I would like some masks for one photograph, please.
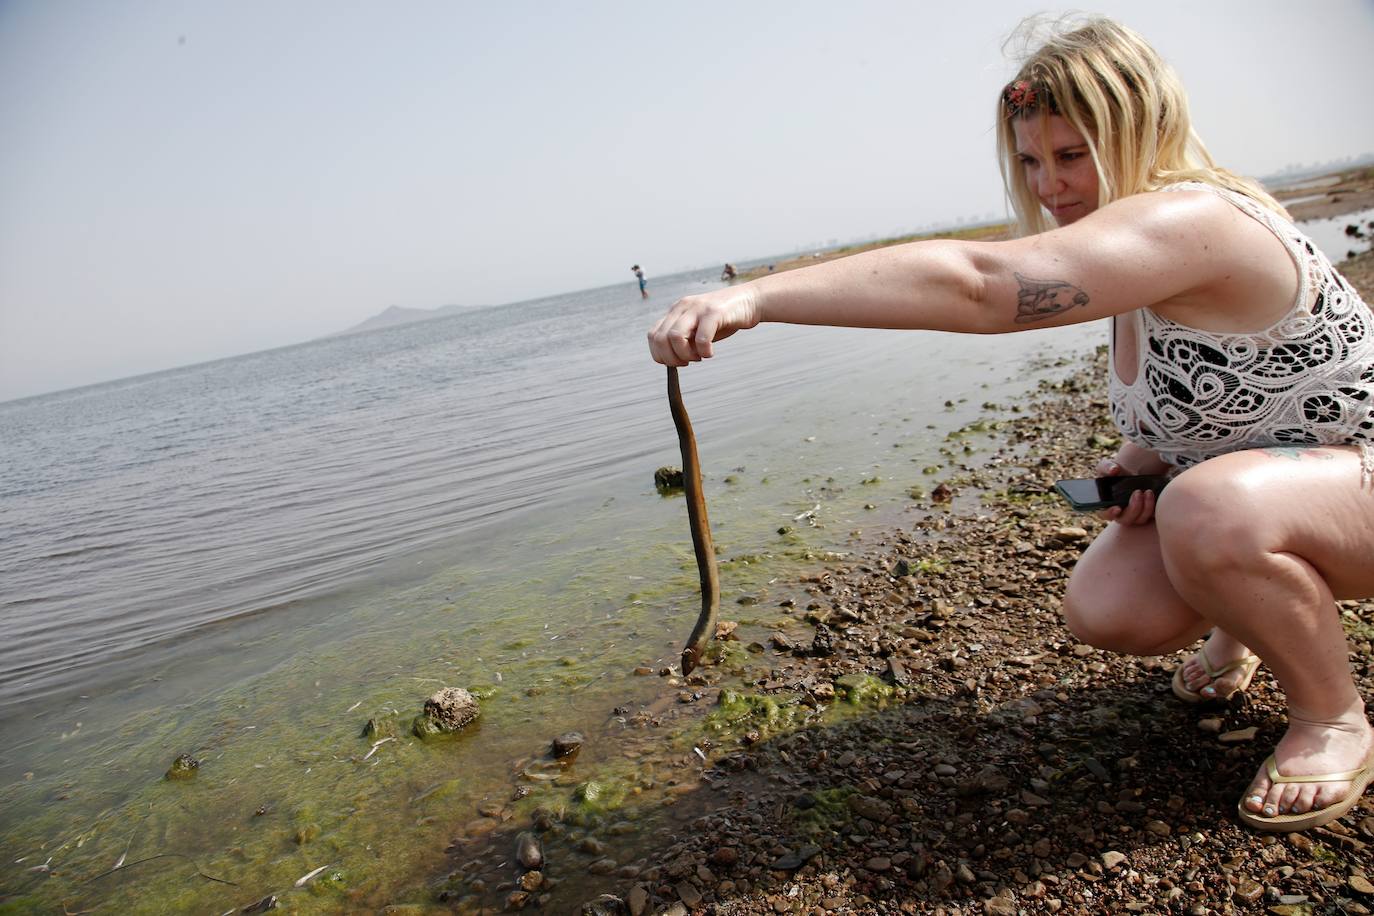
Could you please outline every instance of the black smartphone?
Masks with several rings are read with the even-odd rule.
[[[1094,511],[1114,507],[1125,507],[1136,490],[1150,490],[1158,495],[1168,483],[1168,477],[1152,475],[1133,476],[1111,476],[1092,479],[1079,479],[1056,481],[1055,488],[1070,504],[1076,511]]]

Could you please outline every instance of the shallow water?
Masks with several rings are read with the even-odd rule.
[[[6,452],[1,486],[7,531],[3,620],[22,635],[3,649],[6,748],[0,754],[0,888],[72,903],[102,901],[124,912],[190,911],[251,902],[325,863],[344,870],[335,885],[367,906],[415,896],[414,877],[440,868],[446,839],[483,799],[506,797],[514,774],[559,732],[580,729],[591,738],[577,771],[586,774],[615,757],[613,708],[657,695],[660,679],[632,677],[633,666],[673,663],[697,610],[696,580],[682,499],[653,490],[652,469],[678,460],[660,369],[644,357],[643,330],[673,295],[712,284],[691,275],[658,284],[649,304],[620,287],[282,350],[0,407]],[[682,374],[701,449],[728,613],[764,633],[782,611],[766,600],[770,582],[845,546],[846,532],[879,516],[901,518],[926,466],[950,467],[943,437],[982,408],[1033,386],[1030,358],[1086,350],[1104,333],[1094,326],[988,338],[768,327],[725,343],[720,358]],[[470,686],[485,695],[477,733],[432,746],[407,737],[405,727],[428,694],[444,683]],[[201,871],[237,882],[232,893],[165,859],[96,879],[116,863],[172,851],[191,856]],[[191,783],[166,783],[161,775],[181,752],[203,761]],[[369,717],[388,719],[398,739],[375,750],[358,732]],[[298,892],[296,906],[330,912],[339,897]],[[819,528],[795,517],[814,509]]]

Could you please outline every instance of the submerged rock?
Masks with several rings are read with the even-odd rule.
[[[529,832],[522,832],[517,836],[515,858],[524,869],[535,870],[543,869],[544,861],[544,856],[541,842],[535,835]]]
[[[426,700],[423,713],[413,721],[412,730],[415,735],[423,739],[435,735],[457,732],[479,717],[480,712],[476,698],[468,691],[462,688],[446,687],[437,692]]]
[[[175,759],[165,775],[167,780],[187,780],[195,777],[200,766],[200,762],[188,754],[182,754]]]
[[[628,911],[625,904],[620,898],[610,895],[602,895],[594,900],[584,903],[581,910],[582,916],[624,916]]]
[[[568,732],[553,738],[551,750],[554,757],[560,759],[573,757],[579,752],[584,742],[584,736],[577,732]]]

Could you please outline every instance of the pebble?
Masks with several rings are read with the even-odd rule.
[[[1252,726],[1246,728],[1230,731],[1220,735],[1218,740],[1223,744],[1234,744],[1250,742],[1254,740],[1258,732],[1258,727]]]
[[[683,881],[675,885],[675,890],[681,901],[689,910],[694,908],[700,904],[702,898],[700,893],[694,885],[687,881]]]
[[[1367,895],[1374,895],[1374,885],[1366,877],[1359,875],[1351,875],[1347,881],[1347,886],[1354,892]]]

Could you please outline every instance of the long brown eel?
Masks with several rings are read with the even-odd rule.
[[[713,635],[719,604],[719,577],[704,497],[700,467],[694,434],[682,398],[677,368],[667,367],[669,405],[678,436],[683,466],[683,477],[692,539],[700,578],[702,606],[700,614],[681,655],[681,668],[683,675],[690,673],[701,660],[706,644]]]

